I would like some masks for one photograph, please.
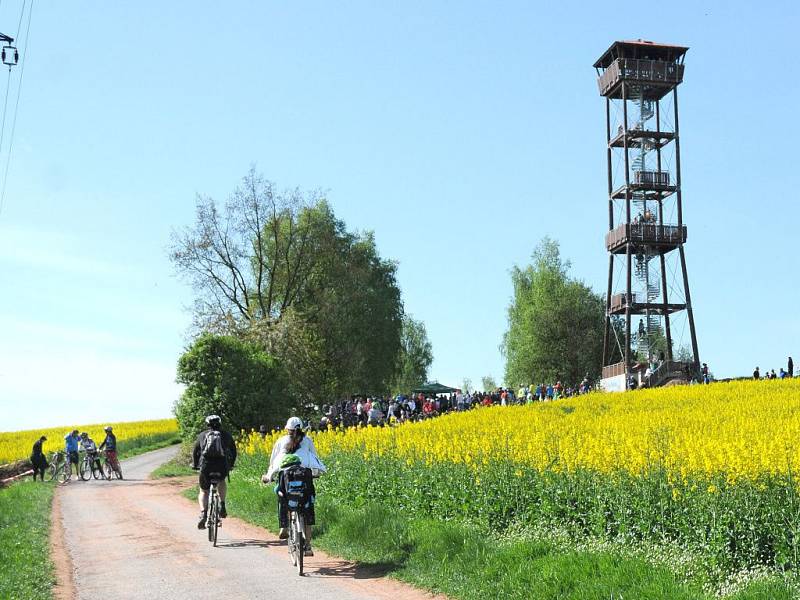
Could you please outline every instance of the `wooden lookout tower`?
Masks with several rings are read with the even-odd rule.
[[[688,230],[683,220],[677,87],[683,80],[684,58],[688,48],[638,40],[614,42],[595,63],[600,94],[606,98],[606,120],[608,187],[608,232],[605,237],[609,260],[602,376],[604,389],[622,390],[641,385],[654,386],[695,377],[699,371],[699,358],[684,250]]]

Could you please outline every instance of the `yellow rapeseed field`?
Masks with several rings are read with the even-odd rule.
[[[540,470],[567,471],[584,468],[606,473],[625,471],[636,475],[656,466],[664,466],[675,480],[694,476],[725,475],[730,484],[742,479],[753,480],[764,474],[800,473],[800,378],[757,382],[745,381],[707,385],[681,386],[616,394],[595,394],[534,405],[481,408],[436,419],[389,428],[354,429],[317,433],[312,436],[322,457],[336,449],[359,451],[365,460],[378,459],[385,454],[428,463],[445,461],[481,466],[502,458]],[[263,440],[253,435],[243,443],[245,452],[270,451],[274,435]]]
[[[109,423],[60,427],[13,432],[0,432],[0,465],[29,457],[33,443],[43,434],[48,438],[43,447],[46,453],[64,448],[64,437],[74,429],[85,432],[99,444],[105,437],[103,429],[106,425],[111,425],[119,443],[144,438],[160,438],[172,434],[177,435],[177,424],[175,419],[165,419],[133,422]]]

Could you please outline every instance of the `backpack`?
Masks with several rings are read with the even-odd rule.
[[[217,430],[209,430],[208,434],[206,435],[201,453],[202,458],[206,460],[226,458],[221,432]]]
[[[307,469],[299,465],[294,465],[283,470],[283,484],[286,500],[289,508],[306,507],[308,504],[308,499],[310,492],[307,486]]]

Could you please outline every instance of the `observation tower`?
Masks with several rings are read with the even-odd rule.
[[[609,390],[623,390],[641,386],[653,387],[696,377],[699,372],[699,357],[684,249],[687,238],[687,228],[683,220],[677,87],[683,80],[686,47],[637,40],[614,42],[595,63],[600,94],[606,99],[608,226],[605,242],[609,254],[602,378],[601,386]]]

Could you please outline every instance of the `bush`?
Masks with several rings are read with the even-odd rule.
[[[204,428],[204,418],[211,413],[222,416],[223,426],[234,431],[256,428],[263,424],[271,427],[280,424],[288,414],[290,405],[279,362],[274,357],[253,345],[233,337],[204,334],[198,338],[180,358],[178,364],[177,381],[188,386],[175,406],[175,413],[183,439],[191,439]]]

